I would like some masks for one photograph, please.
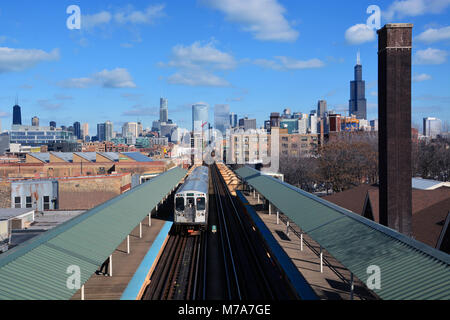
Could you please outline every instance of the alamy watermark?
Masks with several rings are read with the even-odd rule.
[[[79,6],[75,5],[71,5],[67,7],[66,13],[70,15],[66,21],[66,25],[69,30],[80,30],[81,28],[81,10]]]
[[[366,282],[367,287],[371,290],[380,290],[381,288],[381,268],[376,265],[372,265],[368,267],[366,272],[369,276]]]
[[[79,290],[81,287],[81,270],[79,266],[77,265],[71,265],[66,269],[66,273],[69,274],[69,275],[66,281],[66,285],[67,289],[72,290]]]

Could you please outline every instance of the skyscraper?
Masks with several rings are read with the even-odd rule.
[[[37,127],[39,127],[39,119],[36,115],[34,118],[33,116],[31,123],[32,121],[32,126]]]
[[[236,114],[232,112],[231,114],[230,112],[230,124],[231,128],[236,128],[238,125],[238,118],[237,114]]]
[[[360,54],[358,51],[357,58],[357,63],[355,67],[355,80],[351,81],[350,88],[349,114],[349,116],[354,115],[359,119],[367,119],[367,101],[365,97],[365,81],[362,80],[362,67],[360,59]]]
[[[49,126],[52,128],[56,128],[56,122],[54,121],[50,121]]]
[[[165,98],[161,98],[160,101],[160,122],[168,123],[168,100]]]
[[[436,118],[432,118],[428,117],[430,118],[424,118],[423,121],[423,131],[424,129],[423,135],[427,137],[430,137],[434,139],[439,135],[442,133],[442,121]]]
[[[80,122],[75,122],[73,125],[74,130],[74,134],[77,139],[81,139],[82,135],[81,137],[81,126]]]
[[[13,125],[22,125],[21,112],[21,108],[17,103],[17,101],[16,100],[16,104],[13,108]]]
[[[319,118],[323,118],[324,117],[326,112],[327,112],[327,101],[323,100],[321,100],[318,102],[317,113]]]
[[[229,105],[216,105],[215,107],[214,120],[214,125],[216,129],[216,130],[220,131],[223,135],[225,135],[227,130],[231,127],[229,119],[230,117],[230,110]]]
[[[199,103],[192,106],[192,128],[193,132],[201,132],[203,128],[204,124],[209,122],[208,105],[201,103]]]
[[[97,124],[97,137],[99,142],[101,142],[105,141],[106,132],[105,129],[105,124],[103,123],[99,124]]]
[[[111,141],[111,140],[113,137],[113,123],[110,121],[106,121],[105,124],[105,141]]]
[[[89,136],[89,124],[87,123],[83,123],[82,126],[82,134],[83,140],[86,140],[86,137]]]
[[[135,137],[134,138],[138,137],[138,124],[135,122],[128,122],[124,124],[122,128],[122,134],[124,138],[130,137],[129,138]]]

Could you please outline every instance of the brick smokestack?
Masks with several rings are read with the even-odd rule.
[[[378,82],[379,98],[379,157],[380,199],[380,223],[411,237],[412,229],[411,225],[412,213],[412,175],[411,152],[412,145],[411,136],[411,70],[412,24],[388,24],[378,31],[379,39],[379,50],[378,54],[379,64],[379,78]]]

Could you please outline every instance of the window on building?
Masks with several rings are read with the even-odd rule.
[[[288,141],[289,140],[288,137],[282,137],[282,141]]]
[[[283,149],[284,148],[288,148],[290,146],[287,144],[282,144]]]
[[[15,197],[15,208],[21,208],[21,197]]]
[[[26,199],[26,208],[32,208],[32,198],[31,196],[27,196]]]
[[[292,144],[292,148],[298,148],[298,145],[296,144]]]
[[[44,210],[50,210],[50,197],[48,196],[44,196],[43,198],[44,206]]]

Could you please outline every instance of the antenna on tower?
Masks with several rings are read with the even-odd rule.
[[[360,50],[358,50],[357,55],[357,65],[361,65]]]

